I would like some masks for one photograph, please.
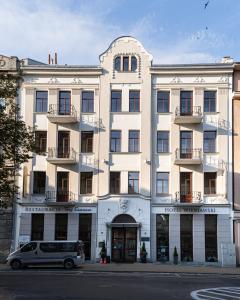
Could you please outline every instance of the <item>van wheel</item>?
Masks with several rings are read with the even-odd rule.
[[[69,270],[73,268],[74,267],[74,263],[72,259],[66,259],[64,262],[64,268]]]
[[[21,261],[17,259],[16,259],[12,261],[10,265],[12,266],[10,267],[14,270],[17,270],[21,268],[22,266]]]

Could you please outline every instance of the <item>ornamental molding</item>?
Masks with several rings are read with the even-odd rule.
[[[60,83],[57,78],[53,76],[53,78],[52,76],[48,82],[48,84],[59,84]]]
[[[82,84],[83,83],[81,79],[78,77],[76,77],[74,78],[72,83],[75,84]]]
[[[228,76],[221,76],[219,80],[217,81],[220,83],[228,83],[229,79]]]
[[[194,83],[205,83],[205,79],[204,81],[203,77],[199,76],[194,80]]]
[[[182,83],[182,79],[181,81],[180,77],[176,76],[169,82],[172,83]]]
[[[129,200],[125,199],[120,199],[119,203],[119,207],[122,212],[122,213],[126,213],[128,211],[129,207]]]

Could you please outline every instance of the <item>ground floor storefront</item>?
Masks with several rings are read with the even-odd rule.
[[[204,206],[196,208],[167,206],[153,206],[148,199],[129,198],[129,199],[108,198],[99,201],[98,205],[89,207],[85,206],[68,208],[64,207],[52,207],[32,205],[19,206],[16,233],[16,247],[31,240],[83,240],[85,244],[85,251],[86,259],[95,262],[100,260],[100,254],[103,243],[106,245],[107,255],[112,262],[139,262],[143,242],[147,252],[147,260],[155,262],[173,262],[173,255],[175,247],[178,254],[178,261],[182,263],[205,264],[217,264],[225,266],[235,266],[235,248],[233,242],[233,227],[229,207],[216,207]]]

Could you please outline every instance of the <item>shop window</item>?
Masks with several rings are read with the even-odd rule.
[[[79,240],[83,241],[84,245],[84,247],[85,259],[90,260],[91,258],[91,238],[92,220],[92,214],[79,214]]]
[[[165,214],[157,214],[156,217],[156,227],[157,251],[157,260],[160,261],[164,262],[165,261],[169,261],[169,215]]]
[[[205,215],[205,258],[206,262],[217,262],[218,260],[217,241],[217,215]]]
[[[31,239],[32,241],[37,240],[43,240],[44,228],[44,214],[32,214],[31,231]]]
[[[55,214],[55,240],[67,240],[67,236],[68,220],[68,214]]]
[[[192,215],[181,215],[180,218],[180,234],[181,254],[181,261],[186,262],[194,261],[193,260],[193,232],[192,228],[193,220],[192,221],[193,217]]]

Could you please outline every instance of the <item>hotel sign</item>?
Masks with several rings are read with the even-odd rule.
[[[203,207],[153,207],[153,213],[160,214],[160,213],[164,214],[229,214],[229,208],[227,207],[207,207],[201,206]]]

